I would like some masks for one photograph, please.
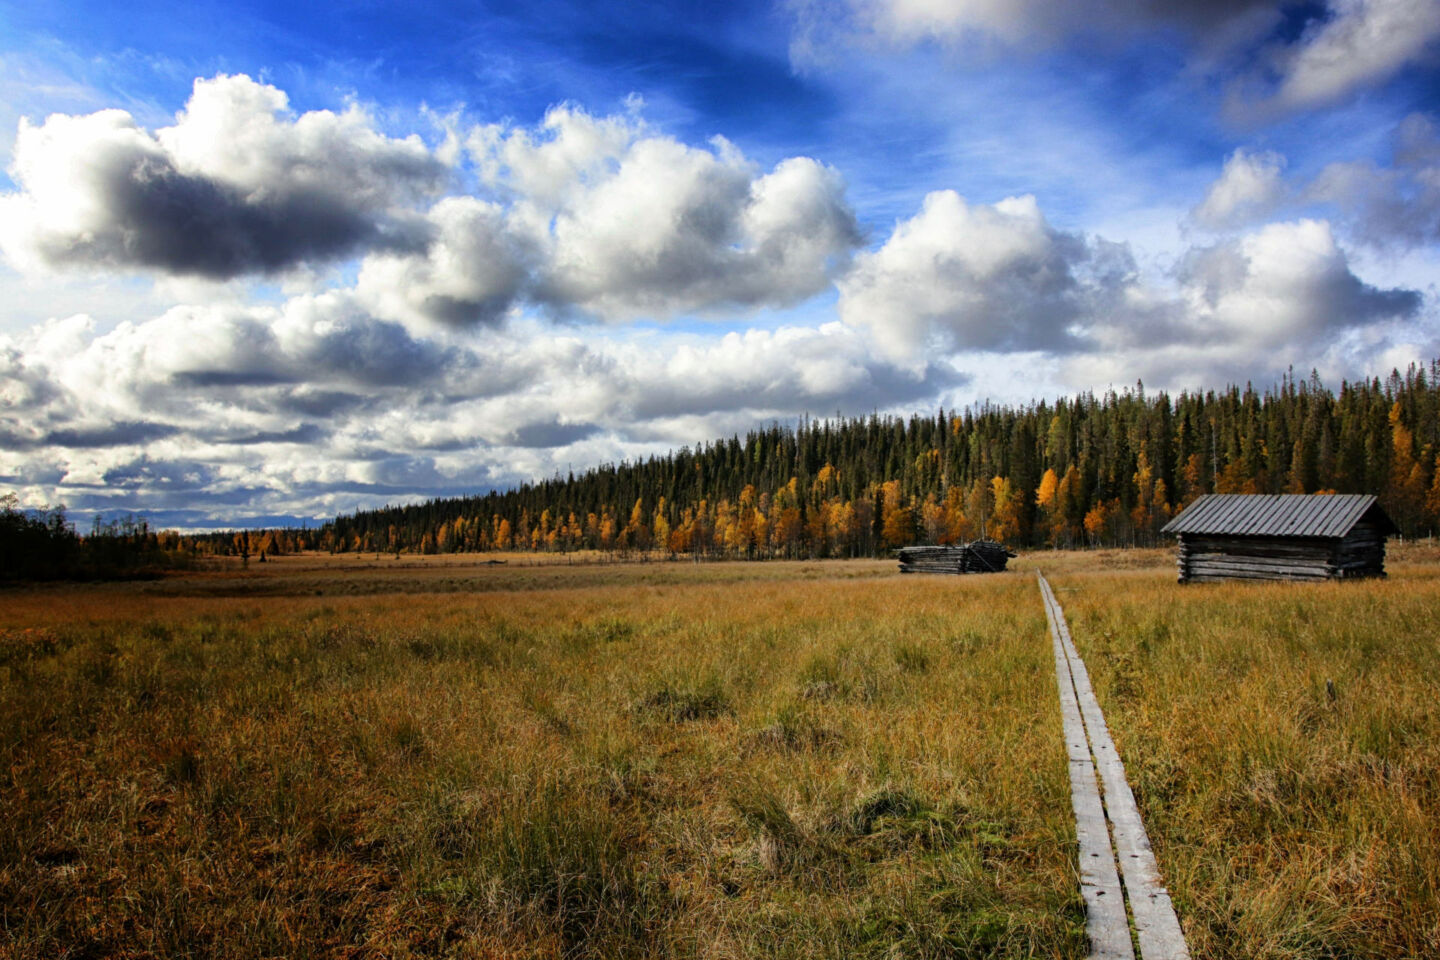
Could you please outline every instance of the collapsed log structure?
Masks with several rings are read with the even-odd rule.
[[[1213,494],[1201,496],[1162,529],[1179,540],[1178,566],[1180,583],[1231,579],[1318,580],[1384,576],[1385,539],[1399,531],[1373,495],[1269,495]]]
[[[956,574],[1000,572],[1005,570],[1008,559],[1017,555],[1000,544],[987,538],[957,545],[937,545],[905,547],[898,551],[900,573],[933,573]]]

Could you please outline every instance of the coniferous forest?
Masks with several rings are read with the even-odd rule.
[[[60,509],[20,512],[12,497],[5,502],[0,535],[17,567],[0,571],[0,578],[104,575],[103,570],[171,566],[197,555],[272,556],[305,550],[422,554],[485,551],[574,551],[744,559],[878,556],[914,543],[952,543],[986,536],[1018,547],[1153,546],[1162,542],[1161,527],[1202,493],[1375,493],[1407,537],[1440,532],[1440,360],[1428,366],[1328,388],[1318,377],[1287,377],[1267,391],[1239,387],[1173,396],[1142,387],[1017,408],[992,405],[922,416],[804,419],[638,461],[613,464],[483,495],[357,512],[314,528],[229,531],[194,535],[155,530],[133,516],[78,537]]]
[[[1155,545],[1168,519],[1202,493],[1376,493],[1406,536],[1431,535],[1440,527],[1440,361],[1329,389],[1318,377],[1287,377],[1267,391],[1246,387],[1174,396],[1135,389],[1015,408],[989,405],[928,416],[803,420],[794,427],[778,425],[637,462],[614,464],[482,496],[439,500],[342,516],[305,538],[318,548],[338,551],[438,553],[464,551],[658,551],[730,558],[875,556],[917,542],[947,543],[986,536],[1019,546]]]

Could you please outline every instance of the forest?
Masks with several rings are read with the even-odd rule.
[[[1018,547],[1154,546],[1162,541],[1160,530],[1174,514],[1203,493],[1375,493],[1407,537],[1433,535],[1440,526],[1440,362],[1329,388],[1313,373],[1260,391],[1251,386],[1175,395],[1135,388],[1016,407],[987,404],[929,415],[802,419],[632,462],[615,463],[481,495],[360,511],[315,527],[188,534],[153,530],[133,516],[77,536],[61,509],[21,512],[7,499],[0,534],[9,562],[0,578],[69,576],[170,565],[204,554],[263,559],[300,551],[427,554],[486,551],[598,552],[745,559],[879,556],[915,543],[954,543],[986,536]]]
[[[1158,544],[1163,524],[1202,493],[1376,493],[1406,536],[1431,535],[1440,525],[1440,360],[1330,389],[1313,372],[1307,379],[1288,375],[1267,391],[1239,387],[1175,395],[1135,388],[1015,408],[992,405],[922,416],[803,419],[793,427],[780,424],[636,462],[623,462],[474,497],[444,499],[341,516],[316,531],[288,533],[322,550],[366,552],[557,551],[654,552],[736,558],[876,556],[909,544],[958,542],[985,536],[1017,546],[1073,547]],[[266,546],[285,548],[278,534],[271,532]]]
[[[78,535],[63,506],[38,510],[21,510],[17,496],[12,493],[0,497],[0,581],[21,579],[40,580],[67,579],[115,579],[150,575],[159,570],[186,567],[196,550],[193,543],[187,552],[178,533],[152,531],[145,519],[130,514],[107,521],[97,515],[87,536]]]

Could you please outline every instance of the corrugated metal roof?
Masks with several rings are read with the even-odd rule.
[[[1377,516],[1369,518],[1393,534],[1396,529],[1373,495],[1278,495],[1211,494],[1201,496],[1165,526],[1162,532],[1173,534],[1325,538],[1344,537],[1353,526],[1373,511]]]

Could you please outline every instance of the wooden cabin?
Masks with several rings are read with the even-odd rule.
[[[1270,495],[1212,494],[1201,496],[1167,524],[1161,531],[1175,535],[1179,542],[1178,565],[1180,583],[1232,579],[1313,580],[1383,577],[1386,536],[1400,532],[1372,495]]]

